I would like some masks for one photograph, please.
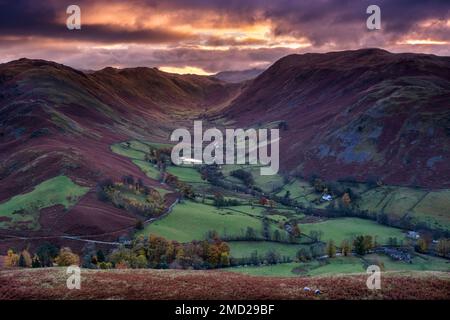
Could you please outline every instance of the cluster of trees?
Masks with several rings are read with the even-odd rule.
[[[299,261],[304,262],[306,262],[318,257],[320,257],[324,255],[326,251],[326,248],[324,244],[319,242],[314,244],[310,246],[304,246],[300,248],[297,252],[296,257]]]
[[[171,162],[171,149],[169,148],[159,148],[149,147],[149,152],[145,154],[145,160],[153,164],[156,164],[160,170],[164,171],[166,167],[167,164]]]
[[[215,164],[210,165],[203,165],[198,167],[199,172],[200,172],[202,179],[207,181],[213,185],[220,187],[227,190],[232,190],[236,192],[240,192],[254,195],[259,196],[263,191],[255,185],[247,186],[238,185],[226,180],[225,177],[221,171],[219,165]]]
[[[350,241],[348,240],[343,240],[341,244],[340,250],[342,255],[345,256],[350,256],[352,253],[352,245]],[[334,258],[338,249],[335,244],[336,243],[332,240],[327,241],[326,249],[326,253],[329,258]]]
[[[37,268],[46,267],[53,267],[55,264],[61,266],[80,265],[80,259],[78,255],[72,252],[70,248],[66,247],[59,249],[55,246],[48,243],[39,246],[33,255],[28,248],[17,253],[12,249],[8,250],[7,255],[5,258],[5,267],[12,267]]]
[[[97,194],[99,199],[103,201],[111,201],[116,207],[121,208],[133,213],[146,216],[156,216],[160,214],[164,211],[165,205],[164,200],[159,193],[159,192],[144,185],[143,181],[140,179],[135,180],[133,176],[124,176],[121,182],[114,182],[110,179],[102,180],[97,186]],[[138,197],[134,197],[133,195],[143,196],[144,200],[140,201]]]
[[[170,186],[174,188],[178,189],[182,196],[188,199],[195,199],[195,193],[191,185],[182,181],[178,179],[178,177],[167,172],[164,175],[164,181]]]
[[[96,247],[94,243],[87,243],[82,251],[81,262],[81,266],[85,268],[94,269],[112,269],[112,263],[107,260],[105,253],[101,250],[96,250]]]
[[[217,191],[214,195],[214,200],[213,198],[214,204],[215,206],[219,208],[221,207],[236,206],[240,205],[240,203],[238,200],[234,199],[225,199],[225,198],[222,193],[218,192]]]
[[[224,234],[220,237],[225,241],[270,241],[284,243],[298,243],[297,236],[293,234],[280,229],[276,229],[272,231],[267,227],[265,227],[266,219],[263,219],[263,228],[262,232],[254,228],[250,227],[245,228],[240,235],[230,235]],[[208,234],[215,233],[215,231],[209,231],[206,236],[209,237]]]
[[[218,165],[214,163],[215,164],[207,165],[203,165],[199,167],[198,168],[199,171],[202,179],[207,181],[213,185],[223,187],[225,187],[224,182],[224,178],[225,178]],[[228,189],[228,185],[226,189]]]
[[[242,169],[237,169],[239,170],[234,170],[230,172],[230,175],[239,179],[248,187],[252,187],[253,186],[255,182],[254,181],[253,175],[249,172]]]
[[[259,204],[263,206],[267,206],[271,208],[275,207],[276,203],[275,201],[270,199],[266,197],[261,197],[259,200]]]
[[[354,251],[359,255],[364,255],[374,248],[376,244],[372,236],[368,235],[359,235],[354,239],[353,243]]]
[[[275,250],[271,250],[267,251],[264,255],[260,255],[256,250],[251,253],[249,257],[235,258],[230,258],[230,266],[251,265],[256,265],[254,266],[263,265],[272,265],[282,263],[287,263],[292,262],[291,258],[287,256],[282,256],[277,252]]]
[[[212,268],[225,267],[230,265],[230,249],[227,243],[218,238],[211,239],[200,241],[194,241],[187,243],[180,243],[176,241],[170,241],[158,236],[150,235],[148,238],[140,237],[134,240],[130,248],[122,247],[115,250],[109,255],[108,260],[113,268],[156,268],[187,269],[191,268],[196,269],[207,269]]]

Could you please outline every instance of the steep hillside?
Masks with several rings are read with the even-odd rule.
[[[291,55],[281,59],[254,80],[230,106],[225,116],[243,126],[278,125],[282,120],[281,147],[281,162],[283,167],[307,177],[316,174],[327,179],[351,178],[361,180],[380,179],[387,183],[436,187],[450,186],[450,168],[448,161],[450,154],[450,58],[419,54],[394,54],[376,48],[362,50],[315,54]]]
[[[93,188],[97,182],[107,177],[118,179],[124,175],[132,175],[143,180],[146,185],[160,185],[157,181],[151,180],[129,160],[112,152],[110,148],[112,144],[132,138],[166,141],[172,129],[187,121],[191,117],[198,117],[210,108],[220,107],[234,96],[237,86],[225,84],[219,80],[206,77],[173,75],[149,68],[126,69],[120,70],[109,68],[87,74],[56,63],[40,60],[20,59],[0,66],[0,204],[16,195],[29,193],[39,184],[57,176],[65,175],[78,185]],[[98,234],[133,226],[137,217],[98,201],[94,193],[89,192],[66,214],[64,206],[56,206],[42,210],[39,219],[42,233]],[[106,211],[110,212],[107,224],[104,219]]]

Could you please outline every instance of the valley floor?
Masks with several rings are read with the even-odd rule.
[[[197,271],[132,269],[124,270],[92,270],[82,269],[81,274],[81,290],[69,290],[66,286],[67,277],[65,268],[48,268],[44,269],[13,269],[0,271],[0,300],[11,299],[159,299],[167,300],[180,299],[344,299],[450,299],[450,273],[442,272],[388,272],[381,275],[381,290],[368,290],[366,286],[367,274],[357,274],[334,276],[285,278],[287,277],[261,277],[238,274],[222,271]],[[316,289],[321,291],[320,295],[313,294]],[[311,291],[304,291],[304,287],[310,287]]]

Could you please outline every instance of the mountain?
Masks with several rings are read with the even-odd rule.
[[[281,59],[246,86],[242,93],[230,104],[224,116],[239,126],[279,125],[282,129],[280,147],[282,169],[306,177],[317,175],[326,179],[347,179],[364,181],[374,179],[393,184],[435,187],[450,187],[450,181],[450,92],[450,58],[421,54],[394,54],[380,49],[365,49],[361,50],[314,54],[291,55]]]
[[[21,59],[0,65],[0,204],[14,196],[32,191],[35,186],[53,177],[63,175],[70,177],[76,184],[92,188],[105,177],[118,179],[127,174],[141,179],[148,185],[160,185],[157,181],[149,179],[142,171],[127,159],[111,151],[111,144],[132,139],[146,139],[154,141],[167,141],[171,130],[185,123],[191,123],[190,118],[201,116],[211,108],[220,107],[236,95],[238,86],[228,84],[216,79],[192,75],[175,75],[148,68],[119,69],[109,68],[87,74],[63,65],[41,60]],[[68,213],[60,207],[41,210],[40,221],[42,228],[36,235],[47,234],[99,234],[132,226],[138,217],[97,200],[95,191],[91,191]],[[107,223],[105,223],[105,212],[109,212]]]
[[[227,103],[236,90],[237,86],[227,84],[219,80],[206,77],[191,75],[181,76],[147,68],[121,69],[108,68],[87,74],[56,63],[39,60],[20,59],[12,62],[0,65],[0,157],[3,169],[0,174],[4,182],[13,179],[14,183],[2,183],[0,187],[0,201],[14,194],[22,192],[41,180],[38,176],[46,174],[40,170],[39,162],[33,167],[19,173],[15,170],[36,159],[42,159],[36,162],[48,161],[53,155],[58,158],[67,157],[83,166],[87,165],[89,169],[111,174],[116,171],[114,158],[110,158],[109,147],[111,143],[131,138],[148,138],[166,140],[171,130],[177,126],[177,122],[184,122],[190,117],[198,117],[209,109]],[[46,170],[59,171],[59,166],[51,166]],[[109,153],[102,159],[101,150],[105,150]],[[44,152],[48,156],[39,158]],[[96,164],[101,159],[102,165]]]
[[[253,69],[237,71],[223,71],[216,74],[211,77],[230,83],[238,83],[256,78],[258,76],[263,72],[264,72],[264,69],[257,69],[255,68]]]

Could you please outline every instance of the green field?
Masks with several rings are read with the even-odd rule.
[[[264,256],[268,251],[272,250],[280,254],[281,257],[286,256],[286,257],[295,258],[297,252],[303,245],[293,244],[281,243],[266,241],[230,241],[226,243],[228,243],[230,247],[231,251],[231,256],[237,258],[250,257],[253,252],[256,250],[259,256]]]
[[[337,257],[332,259],[328,259],[326,264],[315,266],[310,268],[306,270],[306,275],[310,276],[327,275],[333,274],[354,273],[364,273],[365,271],[361,259],[354,257]]]
[[[247,227],[252,227],[258,234],[262,234],[262,223],[260,219],[239,212],[228,210],[227,208],[219,209],[210,205],[190,201],[186,201],[176,205],[171,213],[164,218],[149,225],[143,230],[138,233],[146,235],[151,234],[156,234],[172,240],[176,240],[182,242],[188,242],[192,240],[199,240],[204,239],[207,232],[211,230],[217,231],[220,235],[239,236],[243,235]]]
[[[426,255],[422,255],[416,254],[412,259],[412,264],[406,262],[400,261],[395,261],[389,258],[388,256],[379,254],[369,254],[364,257],[371,263],[377,263],[382,262],[386,271],[441,271],[450,272],[450,261],[440,258]]]
[[[115,144],[111,146],[111,150],[115,153],[133,159],[140,160],[144,160],[145,158],[145,152],[143,151],[127,147],[126,147],[124,143],[118,143],[120,144]]]
[[[430,223],[435,226],[449,230],[450,228],[450,190],[441,190],[427,193],[419,204],[416,205],[412,211],[414,215],[414,218],[423,221]]]
[[[236,267],[225,269],[228,271],[237,272],[257,276],[274,276],[287,277],[310,276],[337,274],[346,273],[364,273],[365,271],[361,258],[351,257],[336,257],[336,258],[325,260],[321,262],[316,260],[304,263],[295,262],[289,263],[283,263],[274,265],[252,266],[246,266]]]
[[[172,193],[173,192],[166,189],[157,187],[156,186],[155,190],[158,191],[159,194],[164,198],[165,195],[168,194]]]
[[[256,186],[262,189],[264,192],[271,193],[276,189],[282,187],[284,183],[282,176],[278,175],[267,175],[265,176],[260,174],[260,165],[241,165],[237,164],[233,165],[229,165],[223,165],[221,170],[226,178],[226,180],[238,185],[243,185],[242,181],[234,177],[230,176],[231,171],[242,169],[248,172],[251,172]]]
[[[384,271],[441,271],[450,272],[450,262],[444,259],[434,257],[419,255],[414,257],[411,264],[401,261],[394,261],[385,255],[377,254],[371,254],[364,257],[365,261],[357,257],[338,257],[321,261],[314,260],[309,262],[303,263],[294,262],[290,263],[285,263],[274,265],[252,266],[247,267],[243,266],[230,268],[224,270],[258,276],[279,276],[283,277],[306,276],[313,276],[330,275],[350,273],[365,273],[367,262],[371,264],[377,264],[382,263],[384,266]]]
[[[283,177],[277,174],[275,175],[261,175],[260,172],[260,167],[252,166],[250,170],[253,176],[255,183],[256,186],[260,188],[265,192],[271,193],[278,189],[283,187],[284,183],[283,181]]]
[[[450,204],[450,190],[429,190],[417,188],[398,187],[390,186],[384,186],[375,188],[361,194],[361,198],[357,200],[357,204],[361,210],[366,210],[374,215],[383,212],[392,217],[400,218],[407,214],[412,218],[414,222],[424,222],[435,228],[445,229],[450,230],[450,216],[449,212]]]
[[[283,186],[283,188],[277,194],[277,196],[283,197],[286,193],[288,190],[290,193],[290,198],[298,200],[298,198],[303,197],[314,192],[314,188],[307,182],[296,179],[291,182]]]
[[[234,211],[251,216],[252,217],[257,217],[262,218],[264,215],[265,210],[266,212],[266,208],[258,206],[255,206],[253,207],[249,205],[241,205],[239,206],[232,206],[228,208],[229,210]]]
[[[178,166],[169,166],[166,171],[178,177],[179,180],[189,183],[204,183],[206,184],[208,182],[201,178],[201,174],[194,168],[190,167]]]
[[[161,175],[160,171],[152,164],[146,161],[142,160],[132,160],[132,162],[138,166],[148,177],[157,180],[159,180]]]
[[[402,230],[381,225],[373,221],[356,218],[339,218],[335,219],[331,219],[321,222],[316,223],[298,224],[302,233],[308,234],[312,231],[320,231],[323,233],[321,241],[333,240],[338,247],[344,239],[350,240],[359,235],[370,235],[377,238],[376,239],[379,244],[386,244],[390,236],[391,237],[395,237],[399,240],[401,240],[405,237]]]
[[[11,220],[0,222],[0,227],[11,228],[15,228],[22,226],[32,229],[38,229],[39,210],[48,207],[56,205],[63,205],[66,209],[77,203],[80,197],[87,193],[89,188],[80,186],[72,182],[71,178],[61,175],[45,181],[39,184],[31,191],[27,193],[15,196],[0,205],[0,217],[5,217]]]
[[[366,183],[348,182],[337,182],[342,189],[349,188],[358,195],[353,204],[355,210],[362,210],[374,215],[384,212],[393,218],[398,220],[407,215],[411,218],[413,223],[425,222],[429,227],[450,230],[450,216],[447,211],[450,206],[450,190],[429,190],[422,188],[391,186],[385,186],[373,187]],[[289,190],[291,199],[295,199],[301,206],[325,209],[331,203],[318,201],[322,195],[316,192],[309,182],[299,179],[293,179],[289,184],[284,184],[282,176],[278,175],[266,176],[260,176],[260,167],[256,165],[223,165],[221,171],[225,176],[225,180],[239,186],[243,186],[242,181],[230,175],[231,171],[241,169],[251,172],[256,186],[268,193],[278,192],[275,195],[284,196]],[[131,141],[115,144],[110,148],[116,153],[128,157],[148,176],[153,179],[159,179],[160,173],[154,166],[144,161],[145,154],[151,147],[170,147],[170,145],[139,141]],[[167,171],[175,175],[185,182],[194,184],[196,190],[205,192],[208,185],[206,181],[202,180],[198,171],[190,167],[168,166]],[[334,200],[331,204],[338,205]]]
[[[134,164],[138,166],[148,177],[156,180],[160,180],[161,173],[155,166],[155,165],[145,160],[145,155],[149,150],[150,146],[158,148],[171,146],[170,145],[147,142],[133,141],[129,141],[129,146],[124,142],[115,144],[111,146],[111,150],[115,153],[130,158]],[[207,184],[207,182],[202,179],[200,173],[195,168],[186,166],[168,166],[166,171],[178,177],[182,181],[189,183],[200,183]]]

